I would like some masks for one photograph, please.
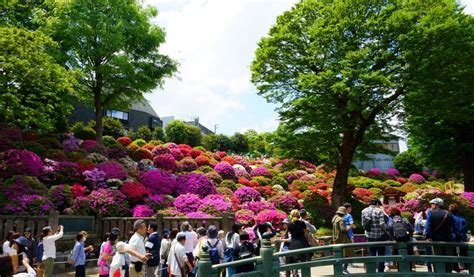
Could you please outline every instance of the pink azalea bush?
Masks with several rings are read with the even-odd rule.
[[[133,209],[133,217],[151,217],[155,214],[152,208],[146,205],[136,205]]]
[[[111,179],[118,179],[123,180],[127,179],[128,175],[128,174],[124,167],[120,163],[112,161],[108,161],[110,162],[104,162],[98,165],[97,169],[104,172],[106,180]]]
[[[196,212],[200,206],[202,202],[200,198],[196,195],[191,193],[186,193],[188,194],[183,194],[175,198],[173,205],[179,212],[185,213]]]
[[[141,183],[149,190],[154,194],[172,194],[176,187],[177,186],[176,177],[169,173],[164,171],[158,170],[151,170],[141,174],[139,177],[139,182]]]
[[[198,212],[194,212],[186,213],[185,216],[189,218],[211,218],[215,217],[215,216],[205,213],[206,212],[196,211]]]
[[[413,183],[420,184],[424,182],[425,182],[425,178],[422,175],[414,173],[415,174],[411,174],[409,178],[409,181]]]
[[[32,152],[27,150],[22,150],[13,149],[0,153],[0,171],[5,179],[14,175],[25,175],[39,177],[42,173],[41,171],[43,163],[40,157],[36,154]]]
[[[214,170],[224,179],[234,179],[235,177],[235,173],[234,169],[231,164],[230,164],[226,162],[220,162],[215,165]]]
[[[255,214],[253,211],[245,209],[241,209],[235,213],[235,221],[243,225],[244,226],[254,226],[255,224]]]
[[[286,194],[282,195],[278,195],[274,196],[267,201],[271,203],[275,206],[275,208],[286,212],[289,213],[291,210],[300,208],[297,198],[290,194]]]
[[[257,214],[255,218],[256,224],[264,223],[266,222],[270,222],[274,228],[279,229],[281,228],[282,221],[287,217],[286,213],[282,211],[276,210],[263,210]]]
[[[275,209],[275,207],[272,203],[264,201],[251,201],[243,203],[238,207],[241,209],[246,209],[251,211],[255,213],[257,213],[263,210],[269,209],[270,210]]]
[[[398,170],[394,168],[389,168],[391,169],[387,169],[386,173],[389,175],[394,176],[400,176],[400,174]]]
[[[222,196],[213,194],[207,196],[202,200],[202,204],[199,207],[199,211],[204,212],[211,215],[220,216],[224,213],[228,213],[232,212],[232,203],[224,199]]]
[[[128,203],[124,194],[117,190],[111,189],[99,189],[91,192],[91,194],[86,197],[93,212],[98,215],[109,216],[125,216],[129,214],[129,210]]]
[[[259,167],[254,169],[253,169],[251,173],[251,177],[255,177],[260,176],[270,178],[272,177],[272,174],[267,168],[263,167]]]
[[[179,175],[177,179],[178,186],[177,186],[176,190],[178,194],[188,193],[187,192],[196,194],[202,197],[204,197],[210,194],[216,194],[216,187],[205,175],[197,173],[190,173],[188,174]]]
[[[240,187],[234,192],[234,196],[241,202],[260,201],[261,197],[261,194],[256,190],[250,187]]]
[[[54,206],[48,197],[37,195],[23,195],[17,198],[12,200],[7,204],[5,205],[4,210],[7,214],[14,215],[33,216],[37,216],[48,215],[50,211],[54,210]]]

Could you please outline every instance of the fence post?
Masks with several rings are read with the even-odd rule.
[[[474,245],[470,244],[468,246],[468,257],[473,258],[474,258]],[[468,263],[468,266],[469,274],[474,275],[474,264],[470,263]]]
[[[232,225],[232,220],[230,218],[228,213],[227,212],[222,214],[222,229],[226,232],[227,232],[231,231]]]
[[[260,250],[260,254],[262,258],[263,266],[264,277],[272,277],[273,267],[273,252],[274,250],[271,244],[268,233],[263,235],[262,247]]]
[[[50,211],[48,221],[48,225],[52,228],[53,232],[55,232],[57,227],[58,227],[59,221],[59,212],[55,210],[51,210],[53,211]]]
[[[334,275],[337,276],[339,276],[343,274],[343,268],[341,262],[341,258],[343,257],[342,252],[343,251],[341,247],[339,246],[337,246],[333,248],[334,254],[334,259],[336,259],[336,260],[333,266]]]
[[[399,272],[410,272],[411,270],[411,263],[407,261],[406,260],[407,255],[408,257],[407,244],[405,243],[397,243],[398,255],[402,255],[402,259],[399,263]]]
[[[157,213],[156,216],[156,222],[158,226],[159,235],[160,233],[161,235],[161,231],[162,232],[164,228],[163,223],[163,214],[159,213]]]
[[[198,276],[203,277],[210,277],[211,275],[212,265],[208,251],[208,245],[203,245],[201,253],[200,258],[197,265],[198,265],[197,272],[198,272]]]
[[[103,239],[103,216],[101,215],[97,215],[96,220],[96,225],[95,232],[98,238],[101,240]]]

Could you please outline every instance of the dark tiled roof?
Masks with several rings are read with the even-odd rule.
[[[152,107],[147,100],[141,100],[137,101],[132,104],[130,109],[132,110],[136,110],[145,112],[159,118],[158,114],[155,111]]]

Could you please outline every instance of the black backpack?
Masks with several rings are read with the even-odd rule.
[[[404,242],[408,241],[409,236],[408,235],[408,230],[406,225],[401,219],[394,222],[393,221],[392,227],[392,231],[394,240],[398,242]]]
[[[239,260],[251,258],[254,256],[253,252],[253,248],[251,243],[249,242],[244,242],[240,247],[238,257]]]

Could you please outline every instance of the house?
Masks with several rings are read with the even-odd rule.
[[[382,153],[368,155],[371,159],[364,161],[354,161],[352,164],[360,170],[368,171],[373,168],[378,168],[384,171],[390,168],[394,168],[393,160],[396,154],[400,153],[400,144],[398,138],[395,138],[388,141],[381,141],[376,143],[382,144],[383,147],[393,152],[393,155],[387,154],[380,154]]]
[[[199,117],[197,117],[193,119],[195,120],[189,121],[182,121],[185,123],[191,126],[195,126],[199,128],[201,130],[201,134],[204,135],[214,134],[214,132],[200,123],[199,121]],[[171,121],[176,120],[174,116],[168,116],[162,118],[163,124],[163,128],[167,128],[166,127]]]
[[[127,130],[132,128],[136,131],[139,127],[146,126],[152,129],[163,126],[163,122],[155,111],[151,106],[147,100],[134,102],[128,110],[116,110],[112,109],[104,111],[104,116],[109,116],[120,120]],[[82,122],[87,123],[92,120],[95,120],[95,109],[80,102],[74,103],[74,109],[68,121],[72,124],[76,122]]]

